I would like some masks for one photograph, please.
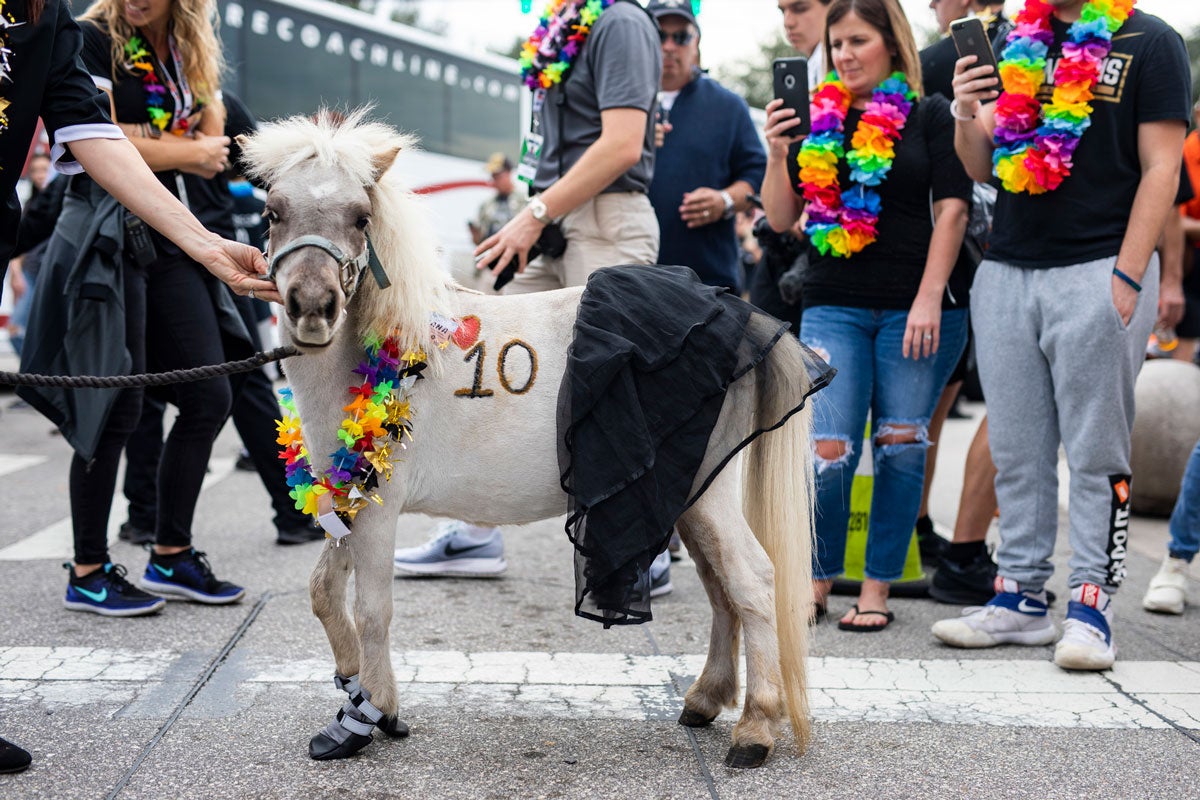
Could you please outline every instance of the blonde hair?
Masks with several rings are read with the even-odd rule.
[[[196,97],[207,105],[217,106],[221,77],[225,66],[221,44],[217,35],[218,18],[215,0],[170,0],[170,31],[174,38],[183,63],[184,77]],[[124,16],[124,0],[95,0],[80,17],[98,24],[108,32],[112,40],[112,76],[115,81],[121,73],[130,74],[124,47],[137,32]],[[158,54],[161,59],[167,54]]]
[[[826,20],[825,43],[827,57],[832,65],[832,53],[829,32],[831,26],[853,12],[861,19],[880,32],[888,49],[894,52],[892,68],[904,74],[911,89],[919,96],[923,96],[923,84],[919,53],[910,24],[898,0],[834,0],[829,9]]]

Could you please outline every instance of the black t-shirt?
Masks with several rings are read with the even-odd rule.
[[[1137,146],[1138,124],[1166,120],[1188,121],[1190,109],[1190,74],[1188,56],[1180,35],[1158,18],[1138,10],[1114,36],[1112,50],[1104,62],[1092,104],[1091,126],[1084,134],[1075,153],[1073,171],[1055,191],[1035,196],[999,191],[988,258],[1023,267],[1044,268],[1078,264],[1119,254],[1142,173]],[[1056,41],[1048,57],[1047,80],[1038,98],[1047,103],[1052,90],[1052,67],[1060,57],[1068,26],[1052,18]]]
[[[14,0],[5,8],[18,24],[8,27],[6,45],[9,51],[10,79],[0,84],[0,97],[8,103],[4,113],[9,125],[0,135],[0,201],[5,205],[0,218],[0,281],[4,275],[12,248],[15,244],[20,216],[20,206],[15,191],[40,115],[54,148],[52,157],[64,159],[56,164],[61,172],[80,171],[62,147],[70,141],[85,138],[122,138],[106,113],[107,102],[78,64],[77,56],[81,45],[80,32],[64,0],[49,0],[36,24],[29,24],[25,0]]]
[[[111,89],[117,122],[140,125],[150,121],[146,103],[146,93],[140,77],[120,67],[114,70],[112,62],[111,39],[106,30],[87,20],[80,20],[84,43],[81,55],[84,66],[98,86]],[[233,238],[235,231],[232,221],[233,203],[223,181],[206,179],[176,170],[167,170],[155,173],[162,184],[185,204],[207,229],[227,238]],[[156,69],[165,67],[172,78],[177,81],[173,59],[160,55],[155,61]],[[176,246],[154,231],[155,243],[169,253],[181,252]],[[174,116],[176,103],[170,91],[164,93],[163,109]],[[203,104],[198,102],[193,114],[202,110]],[[148,40],[144,47],[151,50]]]
[[[832,305],[906,311],[915,299],[925,268],[933,228],[931,202],[954,197],[969,202],[973,186],[954,150],[954,125],[946,98],[934,96],[921,99],[912,109],[895,149],[896,155],[891,172],[877,189],[882,201],[876,241],[848,259],[822,255],[810,247],[810,267],[804,279],[804,306]],[[845,124],[845,147],[848,153],[862,111],[850,108]],[[851,185],[845,157],[839,161],[839,181],[843,189]]]

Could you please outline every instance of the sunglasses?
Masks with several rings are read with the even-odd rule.
[[[695,33],[691,31],[677,31],[670,33],[660,30],[659,33],[661,43],[665,44],[670,38],[676,45],[681,47],[686,46],[692,42],[695,37]]]

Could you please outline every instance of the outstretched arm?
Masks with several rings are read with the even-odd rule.
[[[258,298],[281,303],[275,284],[257,277],[266,273],[267,265],[262,254],[253,247],[224,239],[206,229],[155,177],[132,144],[123,139],[85,139],[70,143],[71,152],[89,175],[123,205],[180,247],[191,257],[231,287],[237,294],[246,295],[253,290]]]

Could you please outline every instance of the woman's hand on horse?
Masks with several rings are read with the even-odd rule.
[[[518,259],[518,274],[526,269],[528,252],[540,237],[545,225],[535,219],[526,207],[495,234],[487,238],[476,247],[474,254],[477,258],[476,268],[480,270],[487,269],[497,275],[514,257]]]
[[[195,160],[191,168],[183,170],[208,179],[212,178],[226,170],[229,165],[229,147],[231,140],[225,136],[208,136],[198,131],[192,140]]]
[[[277,285],[273,282],[258,277],[267,274],[268,266],[262,252],[252,246],[214,236],[199,252],[187,253],[218,278],[230,286],[235,293],[244,296],[253,293],[256,298],[264,301],[282,303]]]
[[[767,120],[764,130],[764,134],[768,147],[768,155],[772,158],[786,158],[789,145],[800,138],[788,133],[802,122],[794,110],[789,108],[782,108],[783,100],[777,98],[766,104]]]

